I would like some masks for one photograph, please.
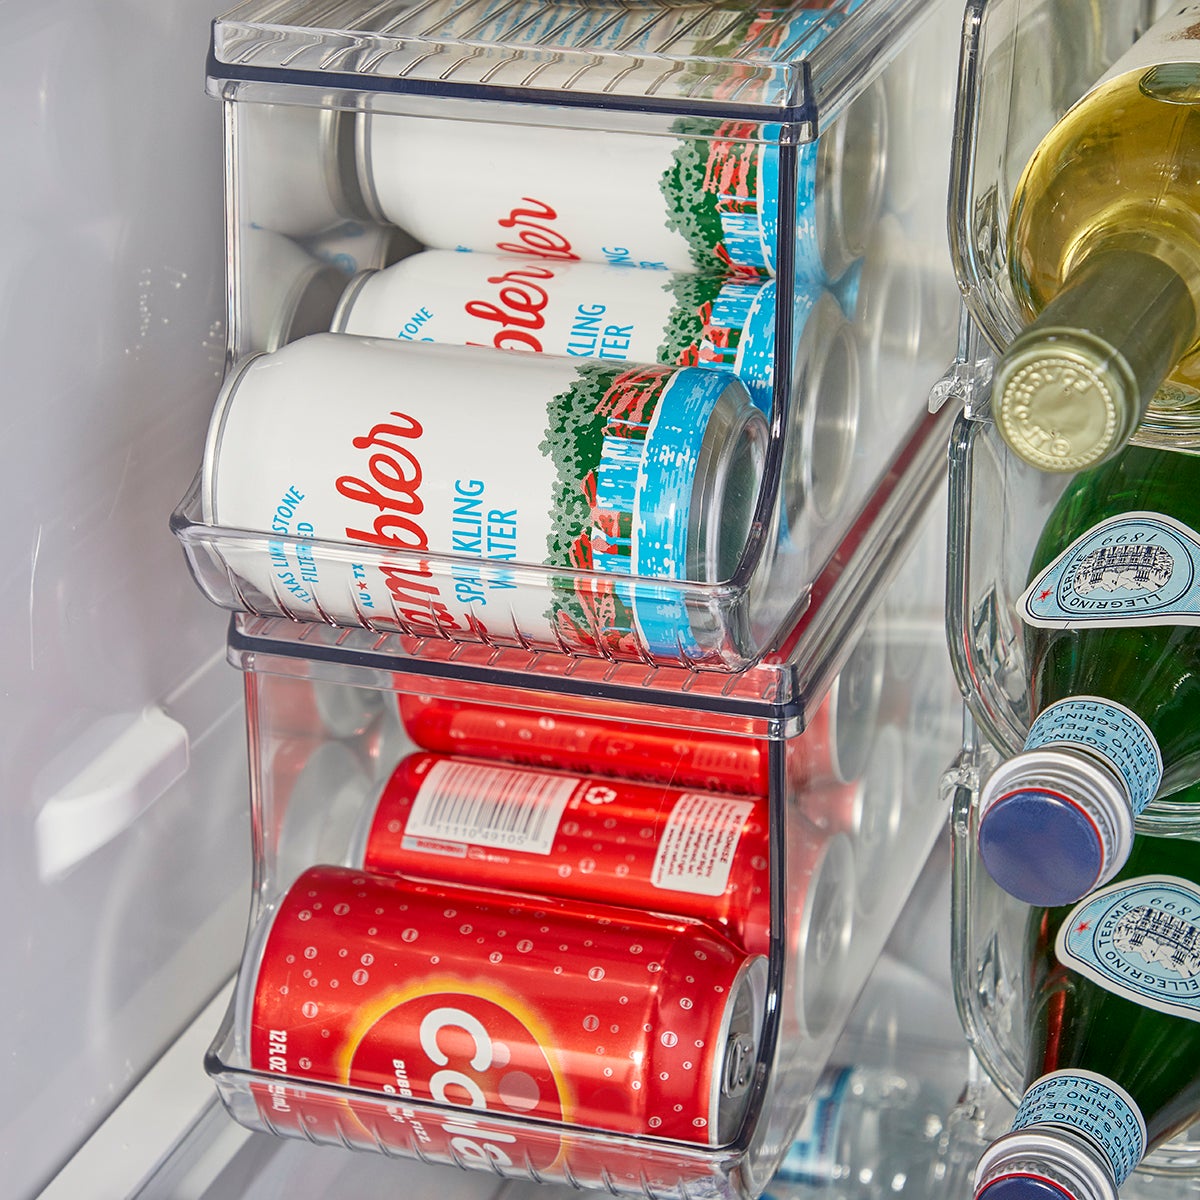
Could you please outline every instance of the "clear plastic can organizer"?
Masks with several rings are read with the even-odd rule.
[[[543,670],[512,652],[429,661],[370,649],[357,630],[335,644],[301,636],[314,625],[239,615],[230,630],[229,659],[244,671],[250,736],[255,878],[248,934],[234,996],[205,1064],[231,1114],[246,1126],[284,1136],[635,1196],[748,1200],[761,1193],[791,1143],[856,998],[948,817],[942,774],[961,742],[961,702],[942,648],[940,564],[943,523],[935,505],[902,567],[897,555],[786,662],[752,667],[722,690],[702,686],[728,677],[665,667],[653,682],[603,663],[604,673]]]
[[[196,580],[214,602],[235,611],[353,628],[607,659],[731,671],[752,663],[809,603],[813,581],[899,472],[928,469],[926,399],[955,353],[959,303],[944,232],[959,14],[950,0],[875,0],[753,8],[737,5],[448,2],[313,6],[246,2],[214,22],[207,85],[225,106],[229,315],[228,370],[212,418],[208,455],[172,521]]]

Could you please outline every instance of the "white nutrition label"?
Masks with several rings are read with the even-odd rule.
[[[749,802],[710,795],[686,793],[676,802],[660,839],[652,875],[652,884],[659,888],[702,895],[718,896],[724,893],[742,829],[754,806]]]

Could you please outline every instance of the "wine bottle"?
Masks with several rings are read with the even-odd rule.
[[[976,1174],[975,1200],[1116,1200],[1118,1187],[1148,1151],[1200,1117],[1200,842],[1179,838],[1141,837],[1116,880],[1075,906],[1033,909],[1029,923],[1026,1090],[1010,1131],[994,1141],[981,1157]]]
[[[1001,765],[984,785],[980,799],[979,850],[986,868],[1001,886],[1029,904],[1069,904],[1112,877],[1128,856],[1135,818],[1156,795],[1171,795],[1200,777],[1200,533],[1200,456],[1130,445],[1111,460],[1072,478],[1046,523],[1032,561],[1030,584],[1017,606],[1024,625],[1033,724],[1023,750]]]
[[[1176,3],[1046,135],[1022,172],[1010,207],[1007,239],[1009,272],[1018,301],[1032,323],[1013,341],[998,362],[993,385],[993,412],[999,431],[1020,456],[1042,469],[1074,471],[1105,459],[1127,441],[1150,404],[1172,410],[1171,421],[1200,432],[1200,175],[1190,166],[1200,153],[1200,5]]]

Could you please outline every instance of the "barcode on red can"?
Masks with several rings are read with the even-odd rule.
[[[581,775],[418,752],[400,761],[384,788],[364,834],[359,861],[365,869],[437,881],[479,884],[494,888],[597,901],[710,921],[750,952],[767,953],[770,922],[769,808],[767,799],[723,795],[606,777]]]
[[[483,763],[448,759],[434,762],[417,792],[405,825],[405,837],[417,844],[423,839],[461,842],[546,855],[552,853],[554,838],[564,811],[580,781],[577,777],[528,771],[520,774]]]

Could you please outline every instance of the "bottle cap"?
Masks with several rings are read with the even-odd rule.
[[[1014,340],[996,367],[991,405],[1000,433],[1022,459],[1049,471],[1074,471],[1093,464],[1116,452],[1133,434],[1154,393],[1197,336],[1197,309],[1183,275],[1162,257],[1161,239],[1130,234],[1086,255],[1032,324]]]
[[[1101,761],[1069,747],[1055,746],[1022,752],[998,767],[981,791],[978,839],[979,854],[989,874],[1003,889],[1028,904],[1050,907],[1073,903],[1110,879],[1127,859],[1132,845],[1133,819],[1129,797],[1119,777]]]
[[[1019,336],[999,362],[993,382],[993,412],[1000,435],[1022,459],[1046,471],[1073,472],[1094,464],[1121,448],[1133,431],[1140,411],[1125,398],[1137,389],[1126,365],[1109,344],[1080,330],[1039,328],[1027,341]]]
[[[1099,1154],[1080,1138],[1064,1130],[1041,1125],[1022,1128],[997,1138],[982,1155],[975,1174],[975,1200],[1118,1200],[1117,1188],[1111,1170]]]

